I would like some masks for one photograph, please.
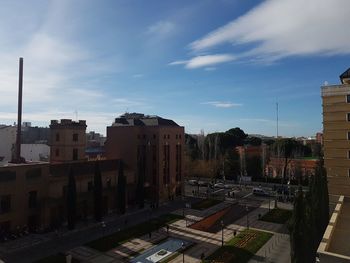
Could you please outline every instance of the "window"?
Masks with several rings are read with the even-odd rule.
[[[94,182],[90,181],[88,183],[88,190],[89,192],[93,191],[93,183]]]
[[[350,159],[350,149],[348,152],[348,159]]]
[[[166,135],[164,134],[163,138],[166,139]]]
[[[350,169],[348,169],[348,176],[350,179]]]
[[[176,139],[178,139],[178,135],[176,133]]]
[[[350,103],[350,95],[349,93],[346,97],[346,102],[349,103]]]
[[[56,149],[55,151],[55,155],[56,157],[59,156],[59,149]]]
[[[73,160],[78,160],[78,149],[74,148],[73,151]]]
[[[77,142],[78,140],[78,135],[79,134],[75,133],[73,135],[73,141]]]
[[[153,139],[156,139],[156,134],[153,134]]]
[[[181,139],[181,133],[179,136],[179,139]]]
[[[146,139],[146,135],[144,133],[143,135],[143,139]]]
[[[0,214],[9,212],[11,209],[11,196],[9,195],[4,195],[0,197]]]
[[[168,133],[167,138],[170,139],[170,135]]]
[[[31,208],[36,208],[37,206],[37,191],[31,191],[29,192],[28,203],[28,207]]]
[[[111,180],[109,177],[106,182],[106,186],[107,188],[111,188]]]
[[[63,185],[65,186],[62,186],[62,195],[65,196],[67,195],[67,185]]]
[[[347,113],[347,121],[350,121],[350,113]]]
[[[348,131],[347,134],[347,139],[350,140],[350,131]]]
[[[56,141],[59,141],[60,139],[60,134],[58,133],[56,133]]]

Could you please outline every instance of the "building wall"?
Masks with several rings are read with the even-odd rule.
[[[339,194],[347,196],[350,196],[350,179],[349,175],[350,163],[349,155],[350,145],[350,140],[348,140],[348,132],[350,132],[350,123],[347,119],[347,114],[350,113],[350,103],[347,102],[347,95],[350,94],[350,85],[335,85],[333,86],[326,86],[322,88],[323,118],[323,125],[324,129],[323,134],[324,152],[325,166],[327,170],[327,174],[329,179],[329,190],[330,194]]]
[[[10,209],[5,211],[1,210],[0,204],[0,234],[7,228],[14,231],[25,226],[44,229],[50,227],[57,227],[63,224],[66,220],[66,210],[67,190],[69,169],[73,169],[73,173],[76,181],[77,197],[77,217],[79,221],[93,215],[94,209],[93,191],[95,162],[85,162],[61,163],[52,164],[46,163],[23,164],[0,167],[0,200],[4,200],[10,197]],[[115,210],[116,206],[116,195],[119,160],[104,160],[99,162],[101,172],[103,191],[103,209],[105,214]],[[32,190],[37,192],[36,207],[29,208],[29,194]],[[128,176],[129,174],[126,168],[124,175]],[[127,196],[131,195],[127,186]]]
[[[21,156],[27,161],[32,161],[36,162],[41,161],[47,161],[49,160],[50,152],[50,148],[48,145],[44,144],[21,144]]]
[[[122,159],[125,163],[133,172],[133,176],[130,177],[128,183],[137,183],[139,173],[142,168],[145,176],[145,181],[146,191],[156,194],[160,201],[165,200],[173,196],[177,193],[181,194],[181,181],[183,177],[183,172],[184,128],[177,126],[112,126],[107,128],[106,155],[107,159],[114,158]],[[140,166],[141,161],[145,161],[145,166]]]
[[[301,174],[302,177],[314,175],[315,169],[318,159],[291,159],[288,161],[287,168],[287,178],[296,179],[298,173],[302,173]],[[269,176],[277,177],[282,175],[285,161],[284,158],[277,158],[271,157],[266,167],[266,171]]]
[[[15,142],[16,144],[16,137],[17,131],[16,133],[17,127],[15,126],[6,126],[4,127],[0,127],[0,157],[5,157],[4,160],[5,161],[11,161],[12,157],[12,147],[13,149]]]

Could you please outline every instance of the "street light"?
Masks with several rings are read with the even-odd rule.
[[[221,220],[222,234],[222,247],[224,244],[224,224],[223,220]]]
[[[246,204],[246,209],[247,215],[246,220],[247,218],[247,228],[249,231],[249,220],[248,215],[249,209],[247,205]]]
[[[183,263],[185,262],[185,253],[184,255],[185,244],[183,241],[181,245],[183,257]]]

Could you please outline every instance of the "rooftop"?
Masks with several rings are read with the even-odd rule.
[[[172,120],[168,119],[165,119],[155,115],[145,115],[141,113],[126,113],[122,115],[115,119],[115,122],[111,125],[114,126],[180,126]]]

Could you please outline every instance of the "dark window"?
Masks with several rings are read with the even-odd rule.
[[[154,133],[153,135],[153,139],[156,139],[156,135]]]
[[[137,138],[140,139],[140,135],[137,135]]]
[[[111,188],[111,180],[112,179],[108,178],[106,183],[106,187],[109,188]]]
[[[350,104],[350,94],[348,94],[346,99],[348,104],[349,102]]]
[[[55,155],[58,156],[59,156],[59,149],[56,149],[55,151]]]
[[[26,179],[28,180],[38,178],[42,177],[41,176],[41,169],[39,168],[34,168],[36,169],[31,169],[26,171]]]
[[[67,185],[64,185],[62,188],[62,195],[65,196],[67,195]]]
[[[350,151],[348,151],[348,159],[350,159]]]
[[[347,139],[350,140],[350,131],[348,131],[347,134]]]
[[[58,133],[56,133],[56,141],[59,141],[60,139],[60,134]]]
[[[89,181],[88,184],[88,189],[89,193],[91,191],[93,191],[93,185],[92,181]]]
[[[347,121],[350,121],[350,113],[347,113]]]
[[[9,181],[16,180],[16,172],[12,171],[1,171],[0,174],[0,182],[4,182]]]
[[[167,138],[170,139],[170,135],[168,133]]]
[[[143,139],[146,139],[146,135],[144,133],[143,135]]]
[[[181,133],[179,136],[179,139],[181,139]]]
[[[28,200],[28,204],[29,208],[35,208],[37,205],[37,191],[30,191],[29,194]]]
[[[163,138],[166,139],[166,135],[164,134]]]
[[[73,160],[78,160],[78,149],[73,149]]]
[[[73,141],[77,142],[78,140],[78,135],[79,134],[75,133],[73,135]]]
[[[11,196],[9,195],[4,195],[0,197],[0,214],[9,212],[11,209]]]
[[[178,139],[178,135],[176,133],[176,139]]]

